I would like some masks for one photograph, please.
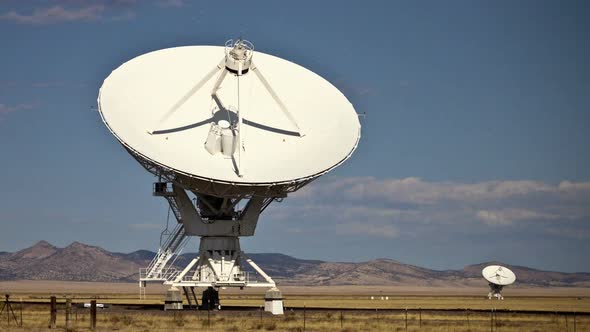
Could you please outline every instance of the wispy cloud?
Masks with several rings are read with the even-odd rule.
[[[49,88],[56,88],[63,87],[67,85],[67,83],[62,81],[37,81],[39,82],[34,82],[30,85],[34,88],[38,88],[42,89]]]
[[[18,86],[19,84],[19,82],[11,80],[0,80],[0,89],[7,88],[13,88]]]
[[[590,229],[586,228],[586,229],[575,228],[569,227],[550,227],[544,230],[547,234],[561,237],[565,238],[585,240],[590,238]]]
[[[0,119],[2,119],[2,116],[6,114],[20,111],[24,110],[28,110],[34,108],[35,104],[20,104],[12,106],[0,103]]]
[[[46,89],[71,88],[84,87],[88,86],[88,82],[82,81],[65,81],[61,80],[45,81],[24,81],[8,80],[4,81],[0,80],[0,89],[27,89],[31,88],[40,89]]]
[[[29,13],[20,13],[14,10],[8,12],[4,14],[0,15],[0,20],[4,20],[22,24],[32,24],[37,25],[57,23],[61,22],[84,21],[91,21],[100,19],[105,9],[105,6],[101,4],[87,6],[76,8],[66,8],[60,5],[44,8],[37,8]]]
[[[41,1],[33,1],[26,3],[29,5],[33,4],[33,8],[27,9],[14,9],[0,14],[0,20],[12,22],[19,24],[38,25],[45,25],[58,23],[75,22],[114,21],[121,21],[132,20],[137,17],[137,9],[147,3],[135,0],[99,0],[95,1],[73,0],[58,0],[50,2],[54,5],[47,6],[47,2]],[[178,8],[186,6],[185,0],[154,0],[149,3],[165,8]]]
[[[164,7],[182,7],[186,5],[185,1],[183,0],[162,0],[158,1],[158,4]]]
[[[128,12],[121,14],[112,16],[111,19],[113,21],[125,21],[134,20],[137,16],[138,15],[134,12],[128,11],[130,12]]]

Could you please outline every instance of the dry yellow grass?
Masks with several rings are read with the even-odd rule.
[[[214,312],[198,311],[187,312],[139,311],[112,311],[107,309],[98,311],[97,331],[104,331],[280,331],[353,331],[406,331],[406,316],[404,312],[355,311],[351,312],[329,311],[306,311],[305,316],[302,311],[292,312],[288,311],[284,316],[275,316],[255,311],[251,312],[229,311]],[[408,313],[407,331],[492,331],[510,332],[515,331],[574,331],[574,315],[498,313],[494,322],[489,313],[464,312],[414,311]],[[48,306],[28,305],[23,310],[23,327],[7,326],[6,321],[0,320],[0,331],[48,331],[49,315]],[[89,331],[89,310],[79,309],[73,311],[71,331]],[[575,331],[590,331],[590,316],[576,316]],[[63,331],[65,327],[63,311],[59,310],[57,328]]]
[[[488,290],[484,288],[452,289],[429,288],[367,287],[340,286],[336,287],[282,287],[287,310],[285,316],[275,316],[257,311],[223,311],[210,313],[201,311],[167,312],[160,310],[124,310],[117,306],[98,311],[98,331],[274,331],[303,331],[305,323],[305,331],[406,331],[406,315],[404,309],[408,308],[407,331],[492,331],[564,331],[574,331],[574,318],[572,314],[567,315],[563,312],[590,313],[590,292],[586,289],[514,289],[506,292],[505,301],[489,300],[484,296]],[[122,304],[163,304],[165,288],[160,286],[151,287],[146,300],[138,300],[137,284],[68,283],[61,282],[1,282],[0,292],[11,292],[18,319],[20,299],[24,302],[23,327],[15,328],[13,322],[8,326],[4,315],[0,316],[0,331],[47,331],[49,320],[49,304],[34,304],[30,302],[49,302],[49,295],[58,295],[59,310],[57,326],[63,331],[65,326],[63,305],[66,295],[71,296],[74,303],[88,302],[95,298],[99,303]],[[264,290],[251,291],[223,290],[221,294],[222,305],[260,307]],[[89,331],[89,309],[73,309],[72,326],[74,331]],[[490,308],[513,310],[544,310],[546,314],[517,313],[511,312],[497,313],[495,322],[491,321]],[[575,325],[577,331],[590,331],[590,316],[578,313]],[[331,308],[324,311],[306,310],[304,322],[302,310],[291,311],[290,308],[304,308]],[[470,309],[471,311],[444,311],[440,309]],[[367,309],[360,311],[347,311],[346,308]],[[380,300],[387,295],[388,300]]]

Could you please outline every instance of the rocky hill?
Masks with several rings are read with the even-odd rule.
[[[12,280],[17,279],[40,280],[99,281],[130,281],[138,272],[139,267],[143,267],[139,262],[118,254],[111,253],[99,247],[91,246],[75,242],[64,248],[58,248],[44,241],[40,241],[33,246],[14,253],[0,256],[0,280]]]
[[[378,259],[366,262],[355,263],[339,262],[328,262],[317,260],[304,260],[281,254],[250,254],[249,256],[280,284],[287,285],[392,285],[423,286],[459,286],[482,285],[481,271],[484,266],[499,262],[488,262],[467,266],[461,270],[451,270],[439,271],[406,264],[391,259]],[[141,250],[130,253],[113,253],[98,247],[75,242],[64,248],[58,248],[42,240],[33,246],[14,253],[0,253],[0,280],[55,280],[120,282],[137,281],[139,268],[146,267],[155,254],[151,251]],[[516,273],[518,286],[555,286],[590,287],[590,273],[567,273],[537,270],[525,267],[507,265]],[[185,266],[196,255],[188,253],[178,258],[176,262],[178,266]]]

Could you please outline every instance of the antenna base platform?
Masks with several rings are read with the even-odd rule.
[[[488,299],[496,298],[499,300],[503,300],[504,298],[501,293],[503,287],[504,286],[491,283],[489,283],[490,288],[490,292],[488,294]]]
[[[178,223],[172,231],[168,232],[166,227],[165,233],[168,237],[161,245],[156,256],[146,269],[140,269],[140,296],[145,293],[142,289],[147,281],[158,281],[172,287],[169,296],[169,310],[177,309],[179,292],[173,290],[183,289],[190,303],[188,288],[193,292],[194,287],[206,288],[217,293],[219,288],[230,287],[247,287],[270,288],[265,297],[265,309],[275,314],[283,314],[282,295],[271,278],[240,249],[240,236],[253,236],[260,213],[277,197],[251,197],[247,199],[222,197],[193,192],[193,199],[187,194],[187,190],[176,182],[157,182],[154,186],[154,195],[163,197],[167,200]],[[199,253],[180,271],[176,262],[190,236],[200,236]]]

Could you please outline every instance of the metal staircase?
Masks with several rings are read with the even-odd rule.
[[[177,202],[175,198],[175,196],[164,196],[168,202],[170,207],[170,208],[179,224],[182,224],[181,219],[182,221],[182,219],[179,207]]]
[[[178,256],[182,251],[188,240],[184,226],[181,221],[181,217],[180,210],[173,191],[171,184],[163,182],[158,182],[154,184],[154,196],[159,196],[163,197],[169,202],[170,208],[176,218],[178,223],[172,231],[168,233],[167,228],[161,235],[167,235],[167,237],[160,247],[156,255],[150,263],[147,268],[141,268],[139,272],[140,280],[140,288],[148,281],[167,281],[172,280],[180,273],[174,268],[166,268],[174,263],[173,257]]]
[[[170,269],[165,269],[166,266],[171,259],[173,257],[181,252],[188,239],[185,233],[184,224],[178,224],[171,233],[154,258],[150,263],[147,268],[140,272],[140,278],[143,280],[168,280]]]

